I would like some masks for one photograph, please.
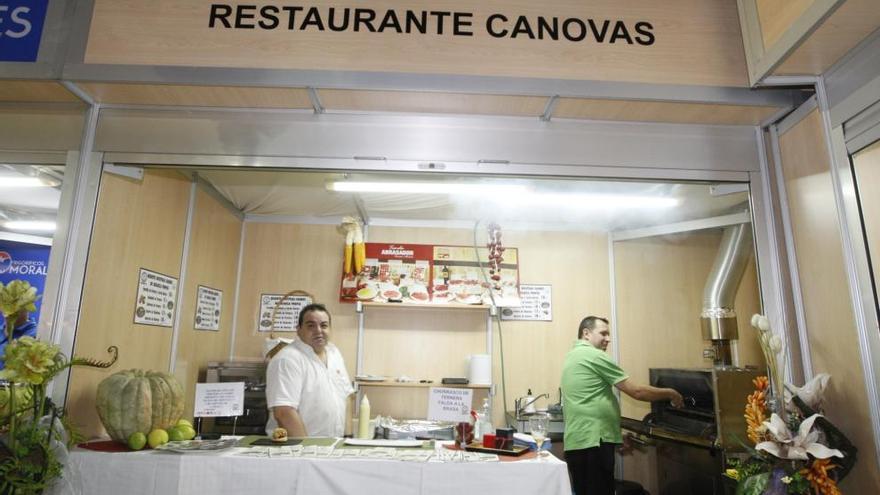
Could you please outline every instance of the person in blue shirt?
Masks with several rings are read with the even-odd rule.
[[[12,339],[17,339],[26,336],[36,338],[37,334],[37,325],[35,319],[29,318],[29,314],[24,310],[15,322]],[[0,318],[0,369],[5,369],[5,349],[8,343],[9,336],[6,330],[3,318]]]

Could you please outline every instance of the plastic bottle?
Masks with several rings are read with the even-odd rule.
[[[484,398],[483,405],[477,413],[477,422],[475,426],[475,436],[477,441],[482,441],[483,434],[490,433],[495,433],[491,421],[491,408],[488,396],[487,398]]]
[[[371,439],[373,435],[371,435],[369,430],[370,424],[370,403],[365,393],[360,403],[358,423],[358,431],[357,438],[362,439]]]

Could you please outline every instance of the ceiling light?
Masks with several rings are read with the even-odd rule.
[[[575,194],[553,193],[543,193],[527,195],[520,200],[537,205],[565,207],[581,209],[634,209],[665,208],[674,207],[681,203],[679,198],[643,195],[593,194],[589,193]]]
[[[51,184],[39,177],[18,177],[2,176],[0,179],[0,188],[18,188],[41,187],[49,187]]]
[[[51,232],[56,230],[56,223],[51,221],[7,221],[3,224],[5,228],[12,230],[28,231]]]
[[[500,184],[490,184],[447,182],[366,182],[342,181],[328,183],[328,189],[333,191],[346,192],[402,193],[423,194],[448,194],[481,195],[507,195],[522,194],[528,192],[528,188],[524,185]]]

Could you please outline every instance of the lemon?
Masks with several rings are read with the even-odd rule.
[[[168,442],[169,438],[168,432],[164,430],[160,429],[155,429],[150,432],[148,436],[148,443],[151,448],[155,448]]]
[[[128,447],[133,450],[139,450],[143,449],[147,442],[147,437],[141,432],[134,432],[129,436],[128,441]]]
[[[192,427],[184,425],[180,425],[176,428],[183,434],[184,440],[189,440],[193,439],[196,435],[196,431]]]
[[[193,427],[193,424],[189,421],[186,419],[179,419],[175,426],[187,426],[191,428]]]
[[[167,429],[168,439],[171,441],[181,441],[185,439],[182,431],[179,426],[175,426]]]

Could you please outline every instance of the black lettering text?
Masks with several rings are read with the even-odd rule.
[[[590,28],[593,33],[596,40],[600,43],[604,42],[605,37],[611,21],[607,20],[603,21],[601,30],[598,29],[593,19],[588,19],[588,21]]]
[[[365,25],[366,29],[371,32],[376,32],[376,30],[372,23],[375,19],[376,15],[375,11],[371,9],[355,9],[355,16],[354,31],[359,32],[360,30],[361,24]]]
[[[641,36],[636,36],[636,42],[641,45],[645,46],[649,46],[654,44],[655,38],[653,32],[652,33],[653,27],[651,23],[645,22],[637,22],[635,25],[635,31]]]
[[[295,18],[296,12],[303,10],[303,7],[297,6],[283,6],[282,9],[288,13],[288,30],[295,30]]]
[[[545,39],[545,37],[555,40],[559,40],[558,17],[553,17],[550,23],[545,17],[541,16],[538,19],[538,39]]]
[[[273,29],[277,28],[279,24],[279,20],[277,16],[279,9],[274,6],[269,5],[263,6],[260,10],[260,14],[262,18],[257,24],[263,29]]]
[[[319,31],[323,31],[324,29],[323,21],[321,19],[319,10],[315,7],[311,7],[307,12],[300,29],[305,31],[308,26],[315,26]]]
[[[420,17],[416,17],[416,13],[412,11],[408,10],[406,16],[406,32],[409,33],[413,32],[413,26],[415,30],[422,34],[426,34],[427,30],[427,11],[422,11],[419,13]]]
[[[386,13],[378,29],[379,32],[383,32],[387,29],[392,30],[398,33],[402,33],[402,29],[396,14],[394,10],[389,9]]]
[[[431,11],[429,15],[436,17],[437,29],[437,34],[439,35],[443,34],[444,18],[450,16],[452,12],[436,11]]]
[[[500,14],[492,14],[487,18],[486,25],[487,32],[492,36],[496,38],[501,38],[507,36],[508,30],[503,28],[499,31],[496,31],[493,24],[495,20],[498,20],[505,24],[508,20],[504,15]]]
[[[610,41],[610,43],[615,43],[617,39],[622,38],[626,40],[629,45],[633,44],[633,41],[624,22],[622,21],[617,21],[614,28]]]
[[[334,22],[336,17],[336,9],[332,7],[328,9],[329,11],[328,25],[331,31],[339,32],[344,31],[348,29],[349,19],[349,8],[343,8],[343,15],[342,24],[338,25]]]
[[[473,36],[473,33],[470,29],[472,25],[472,21],[473,13],[457,12],[453,13],[453,23],[454,29],[453,34],[457,36]],[[466,30],[463,28],[469,28]]]
[[[215,28],[215,22],[219,20],[225,28],[232,28],[228,18],[232,13],[232,7],[224,4],[212,4],[209,19],[209,28]]]
[[[525,16],[519,16],[514,26],[511,36],[511,38],[517,38],[521,34],[527,35],[530,39],[534,39],[535,36]]]
[[[255,16],[254,11],[256,11],[256,5],[238,5],[236,9],[235,29],[254,29],[255,27],[254,23],[246,24],[242,21],[246,20],[252,20]]]
[[[575,18],[569,18],[564,21],[562,26],[563,34],[569,41],[579,42],[585,38],[587,33],[587,27],[582,20]]]

